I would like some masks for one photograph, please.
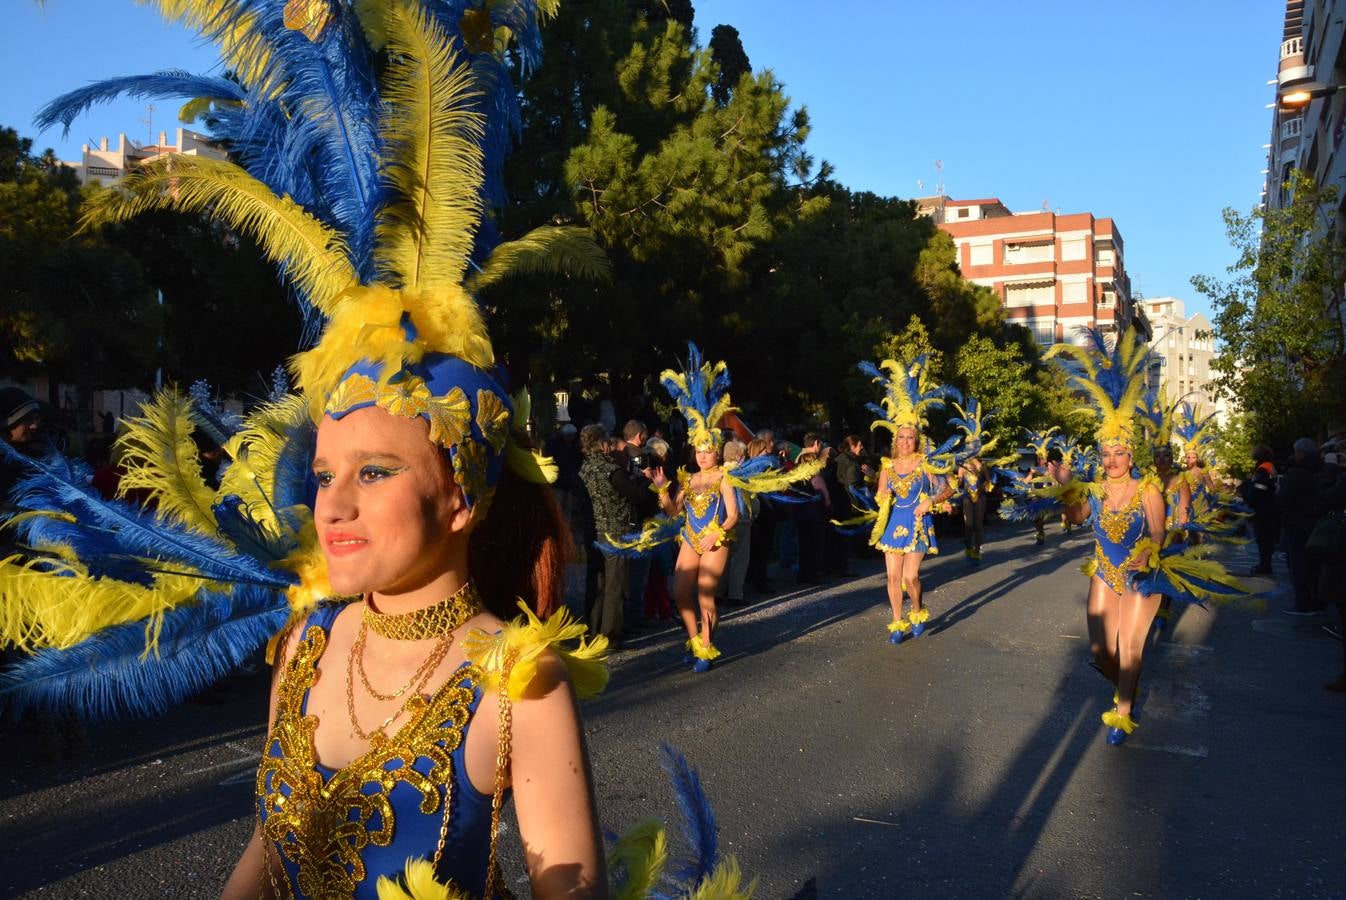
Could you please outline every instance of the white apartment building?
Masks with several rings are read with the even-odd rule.
[[[1166,385],[1168,398],[1171,403],[1184,400],[1198,405],[1207,412],[1215,412],[1220,423],[1227,421],[1229,410],[1225,401],[1217,401],[1210,388],[1212,359],[1215,355],[1214,340],[1210,333],[1212,326],[1207,317],[1199,312],[1187,316],[1184,301],[1173,297],[1143,298],[1139,303],[1152,329],[1150,348],[1158,359],[1149,372],[1152,386]]]
[[[81,184],[111,184],[147,161],[166,155],[179,155],[200,156],[221,160],[228,156],[210,137],[182,128],[176,128],[174,143],[169,143],[167,132],[160,131],[158,144],[142,145],[128,139],[124,133],[118,135],[116,146],[110,148],[108,138],[102,137],[97,148],[82,145],[82,160],[64,163],[77,173]]]

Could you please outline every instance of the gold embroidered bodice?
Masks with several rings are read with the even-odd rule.
[[[310,624],[285,668],[278,690],[276,718],[256,782],[263,838],[298,869],[297,888],[306,897],[350,896],[367,875],[363,854],[368,847],[389,847],[398,826],[398,817],[435,816],[435,821],[416,823],[428,846],[409,847],[407,855],[426,857],[441,850],[454,802],[455,775],[452,754],[461,745],[476,702],[475,686],[483,683],[483,671],[473,663],[460,667],[432,697],[416,696],[409,703],[410,718],[390,738],[376,732],[370,749],[325,779],[316,757],[314,738],[318,717],[304,714],[304,698],[317,679],[317,665],[328,639],[322,627]],[[419,801],[393,803],[391,794],[398,785],[409,785],[419,796]],[[428,771],[421,772],[412,766],[421,758],[429,761]]]

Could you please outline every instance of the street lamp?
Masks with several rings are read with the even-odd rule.
[[[1306,106],[1314,99],[1333,95],[1340,89],[1342,85],[1328,85],[1315,81],[1310,78],[1288,80],[1278,93],[1277,101],[1282,110],[1297,110]]]

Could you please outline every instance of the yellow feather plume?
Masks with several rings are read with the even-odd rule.
[[[204,583],[200,578],[177,575],[157,575],[150,586],[91,576],[86,567],[69,557],[63,562],[47,561],[39,571],[37,562],[11,557],[0,563],[0,644],[12,644],[25,652],[45,648],[67,649],[106,628],[144,619],[148,620],[146,652],[154,650],[163,613],[192,600]]]
[[[216,528],[216,518],[211,508],[215,493],[205,482],[196,447],[191,436],[195,428],[190,418],[191,401],[173,389],[161,390],[143,409],[144,416],[126,420],[126,430],[116,442],[125,471],[118,488],[118,495],[124,497],[131,491],[146,491],[154,503],[159,517],[200,531],[213,532]]]
[[[506,460],[511,470],[525,480],[537,484],[554,484],[559,476],[559,468],[553,458],[543,455],[539,450],[522,448],[511,439],[506,446]]]
[[[891,491],[883,490],[878,497],[878,509],[870,535],[868,543],[872,546],[877,546],[887,525],[892,503]],[[891,463],[885,458],[886,467],[890,467]]]
[[[343,290],[357,281],[340,237],[288,198],[276,197],[267,186],[232,163],[201,157],[174,155],[151,160],[123,178],[116,188],[98,193],[84,206],[81,228],[123,222],[145,211],[168,209],[186,212],[208,212],[213,218],[256,239],[269,260],[285,265],[288,278],[324,312],[330,312],[330,302]]]
[[[713,871],[704,879],[690,895],[689,900],[751,900],[757,888],[756,878],[746,886],[742,885],[742,874],[736,858],[731,855],[723,858]]]
[[[650,818],[641,821],[621,835],[608,856],[609,871],[614,872],[621,868],[625,873],[625,880],[620,888],[614,895],[614,900],[643,900],[658,882],[667,864],[668,854],[665,828],[659,820]]]
[[[253,12],[237,16],[238,0],[135,0],[140,5],[153,5],[169,21],[182,24],[217,42],[226,69],[235,74],[246,87],[255,87],[270,71],[270,48],[257,28],[258,18]],[[225,13],[236,17],[236,22],[227,29],[220,29],[217,24]]]
[[[377,900],[471,900],[471,895],[460,890],[455,885],[440,883],[435,877],[434,867],[430,860],[410,858],[406,862],[400,881],[396,877],[380,876],[376,884]]]
[[[478,272],[469,277],[466,287],[474,294],[507,278],[531,274],[548,274],[580,278],[608,284],[611,279],[611,267],[607,256],[589,229],[573,226],[541,226],[515,240],[502,243],[496,247]]]
[[[220,496],[236,495],[242,498],[254,520],[279,539],[285,534],[285,527],[278,519],[273,504],[277,494],[277,467],[286,448],[290,433],[308,417],[305,399],[297,395],[289,395],[276,402],[255,408],[247,417],[243,428],[231,438],[224,448],[232,462],[221,478]]]
[[[380,263],[406,288],[417,287],[426,290],[461,287],[483,211],[481,188],[484,176],[481,142],[485,127],[482,115],[471,107],[480,94],[474,89],[470,61],[456,55],[447,39],[419,3],[395,2],[386,4],[384,20],[390,58],[383,94],[386,116],[381,129],[394,155],[384,160],[384,172],[402,200],[384,209],[379,224]]]
[[[497,689],[506,660],[512,657],[513,663],[507,688],[512,699],[522,698],[536,677],[539,657],[549,649],[565,663],[575,694],[582,699],[596,696],[606,685],[609,676],[606,665],[607,637],[600,635],[585,641],[586,625],[572,620],[568,609],[557,610],[544,623],[524,603],[519,602],[524,617],[510,622],[495,636],[475,629],[464,640],[463,647],[467,658],[485,669],[487,687]],[[572,650],[561,645],[570,641],[579,641]]]
[[[734,474],[737,466],[732,464],[725,469],[725,479],[734,487],[752,493],[767,493],[785,490],[791,485],[809,480],[822,471],[825,463],[819,459],[797,465],[789,471],[769,470],[747,478],[740,478]]]
[[[310,403],[309,410],[315,421],[320,420],[327,400],[351,367],[362,359],[381,366],[384,382],[400,372],[404,365],[419,363],[429,352],[449,353],[484,369],[493,365],[494,355],[480,310],[459,285],[445,285],[436,291],[396,290],[383,284],[348,289],[335,300],[328,324],[317,346],[292,358],[289,365]],[[405,313],[417,330],[414,340],[409,340],[401,319]]]
[[[328,578],[327,558],[318,541],[315,527],[311,520],[311,513],[304,509],[308,519],[301,528],[298,537],[298,547],[284,559],[274,564],[275,568],[287,570],[298,576],[300,583],[287,589],[287,596],[293,620],[303,616],[321,601],[333,597],[334,593]]]

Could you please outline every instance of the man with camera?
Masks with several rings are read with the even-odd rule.
[[[633,514],[632,528],[659,513],[658,497],[652,489],[653,471],[658,464],[647,446],[648,430],[642,421],[633,418],[623,426],[622,439],[625,465],[621,476],[614,475],[614,488],[631,503]],[[630,560],[628,568],[628,590],[624,612],[625,631],[635,633],[646,629],[644,597],[654,563],[651,555]]]

